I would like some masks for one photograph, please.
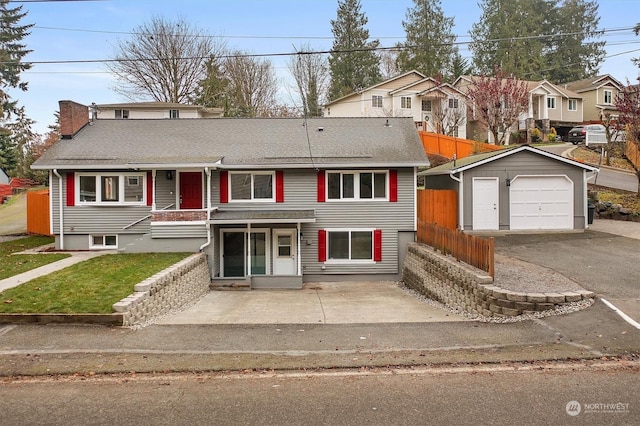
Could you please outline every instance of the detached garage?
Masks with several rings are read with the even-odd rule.
[[[525,145],[514,148],[471,156],[436,167],[419,174],[425,178],[425,189],[455,189],[458,193],[458,228],[468,231],[489,231],[510,230],[514,231],[555,230],[561,231],[586,229],[588,213],[587,200],[587,179],[595,175],[599,169],[538,149]]]

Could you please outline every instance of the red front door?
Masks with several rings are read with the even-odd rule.
[[[202,209],[202,176],[201,172],[180,172],[180,209]]]

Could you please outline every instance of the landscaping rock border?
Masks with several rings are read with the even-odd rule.
[[[560,307],[584,300],[595,298],[595,294],[587,290],[537,293],[530,293],[511,291],[495,286],[491,277],[451,257],[440,254],[432,247],[417,243],[410,243],[404,265],[402,280],[406,287],[446,305],[470,314],[488,317],[511,317],[555,310]]]

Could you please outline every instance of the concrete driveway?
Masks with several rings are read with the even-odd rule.
[[[211,291],[202,299],[190,308],[155,322],[157,324],[330,324],[440,322],[467,321],[466,318],[437,307],[435,303],[416,296],[394,282],[360,282],[326,283],[307,283],[302,290]]]

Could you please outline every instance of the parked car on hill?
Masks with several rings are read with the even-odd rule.
[[[605,127],[600,124],[590,124],[577,126],[570,129],[567,136],[567,141],[576,145],[580,143],[584,143],[587,145],[590,143],[606,143],[606,136]]]

